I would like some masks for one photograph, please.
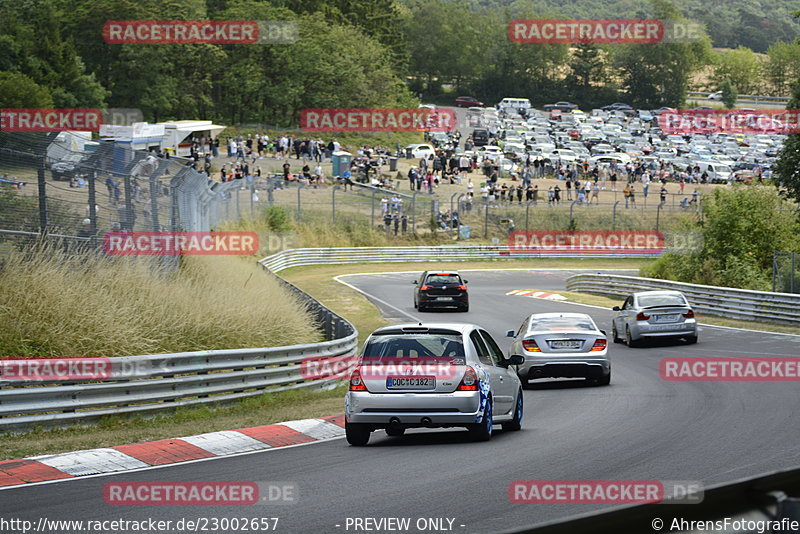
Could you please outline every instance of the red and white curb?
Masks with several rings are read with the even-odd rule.
[[[344,414],[314,419],[305,419],[230,431],[214,432],[192,436],[58,454],[30,457],[18,460],[0,461],[0,487],[15,486],[31,483],[130,470],[294,445],[340,437],[344,435]]]
[[[530,289],[518,289],[507,292],[506,295],[511,295],[524,296],[534,298],[539,298],[549,300],[560,301],[564,301],[568,299],[561,295],[554,293],[538,291]]]

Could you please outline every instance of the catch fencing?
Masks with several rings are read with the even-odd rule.
[[[584,292],[616,297],[624,297],[633,292],[653,290],[674,290],[681,291],[696,310],[718,316],[735,319],[796,325],[800,324],[800,294],[776,293],[692,284],[656,279],[604,274],[577,274],[567,280],[567,290]]]

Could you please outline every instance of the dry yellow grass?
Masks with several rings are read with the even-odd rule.
[[[151,261],[141,258],[67,256],[57,251],[45,250],[29,255],[14,255],[7,260],[0,273],[0,357],[111,356],[217,349],[275,346],[318,341],[320,337],[303,305],[250,258],[227,256],[204,256],[184,257],[179,271],[172,273],[155,272]]]

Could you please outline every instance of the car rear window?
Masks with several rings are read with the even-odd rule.
[[[661,306],[686,306],[687,304],[685,298],[681,295],[667,294],[669,295],[647,295],[638,297],[638,305],[643,308]]]
[[[402,335],[380,335],[372,337],[365,347],[363,354],[364,363],[375,363],[383,359],[407,358],[411,359],[420,358],[430,358],[459,359],[463,361],[465,357],[463,342],[460,334],[447,335],[415,334],[404,334]]]
[[[583,319],[556,317],[551,318],[546,318],[532,319],[530,327],[530,331],[536,331],[545,330],[556,331],[577,330],[596,331],[595,327],[590,321]]]
[[[426,277],[425,283],[430,284],[461,284],[461,280],[460,276],[456,274],[444,273],[439,273],[435,274],[430,274]]]

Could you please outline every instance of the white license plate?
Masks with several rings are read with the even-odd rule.
[[[551,341],[550,344],[551,348],[556,349],[578,349],[581,345],[581,341],[575,340],[570,340],[568,341]]]
[[[453,299],[453,297],[437,297],[437,300],[440,301],[452,301]]]
[[[671,314],[667,315],[654,315],[654,318],[655,322],[674,322],[678,320],[679,315],[677,314]]]
[[[387,378],[387,389],[393,390],[402,389],[435,389],[435,377],[423,376],[421,377],[393,377]]]

